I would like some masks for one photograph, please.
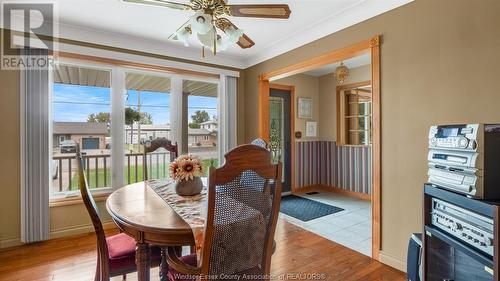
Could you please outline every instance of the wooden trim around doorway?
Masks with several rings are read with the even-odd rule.
[[[290,184],[291,192],[294,193],[295,191],[295,171],[294,167],[295,155],[295,138],[294,134],[295,122],[295,86],[270,83],[269,89],[274,89],[286,91],[290,92],[290,110],[291,122],[290,135],[291,133],[290,139],[291,143],[290,152],[290,166],[291,164],[290,171]],[[269,108],[269,103],[268,106]]]
[[[279,79],[307,71],[367,53],[371,53],[372,80],[372,120],[373,124],[372,139],[372,194],[371,198],[372,204],[372,257],[378,261],[381,248],[381,155],[380,88],[380,36],[375,36],[367,40],[306,60],[259,75],[259,129],[260,137],[266,140],[269,140],[269,97],[270,81]],[[294,164],[292,161],[292,170],[294,170]]]

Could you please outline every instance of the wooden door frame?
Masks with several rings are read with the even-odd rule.
[[[291,136],[290,141],[290,170],[290,188],[292,193],[296,192],[295,191],[295,180],[294,182],[295,174],[294,166],[295,156],[295,135],[294,137],[295,120],[294,115],[295,117],[295,86],[278,84],[274,83],[269,83],[269,90],[273,89],[286,91],[290,93],[290,117],[291,115],[290,132]],[[269,139],[269,135],[267,133],[267,137],[266,141],[270,140]],[[269,125],[269,117],[268,119],[268,127]],[[266,115],[269,116],[269,111]],[[269,93],[268,98],[269,100]],[[269,133],[269,126],[268,130]],[[269,104],[268,107],[269,109]]]
[[[345,60],[357,56],[368,53],[371,53],[372,87],[372,103],[373,113],[372,119],[373,125],[372,138],[372,193],[371,197],[372,207],[372,258],[378,260],[381,246],[381,127],[380,116],[381,112],[380,97],[380,36],[378,35],[366,40],[362,41],[353,45],[343,48],[306,60],[259,75],[259,132],[261,139],[269,140],[269,94],[271,85],[270,80],[275,80],[301,73],[318,68],[322,66]],[[294,170],[294,164],[292,161],[292,170]],[[292,178],[292,183],[296,180]]]

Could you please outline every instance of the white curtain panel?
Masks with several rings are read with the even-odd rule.
[[[237,78],[225,75],[221,75],[219,86],[219,92],[221,96],[219,99],[219,142],[220,146],[219,153],[220,153],[219,158],[223,163],[225,159],[224,156],[227,152],[236,147],[237,143]]]
[[[49,132],[50,128],[49,78],[49,70],[21,69],[20,89],[21,101],[21,220],[21,241],[27,243],[45,240],[49,239],[50,234],[49,219],[50,155],[49,156],[50,140]],[[38,56],[47,58],[48,54],[47,50],[33,49],[23,49],[20,56]]]

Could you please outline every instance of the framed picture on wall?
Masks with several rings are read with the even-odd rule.
[[[313,114],[312,111],[312,99],[310,98],[306,98],[300,97],[302,98],[298,98],[298,118],[311,119]]]
[[[306,133],[306,137],[317,137],[317,122],[306,122],[306,130],[305,128]]]

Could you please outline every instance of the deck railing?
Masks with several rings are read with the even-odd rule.
[[[62,155],[53,156],[52,175],[52,186],[54,191],[61,191],[76,190],[78,187],[76,157],[75,153],[74,154]],[[90,154],[81,156],[83,157],[85,171],[89,186],[92,188],[109,187],[111,183],[111,154]],[[147,155],[146,162],[148,169],[148,178],[165,178],[169,176],[168,169],[168,165],[170,162],[170,152],[155,152]],[[124,171],[125,183],[129,184],[141,181],[143,180],[143,153],[125,153]]]

